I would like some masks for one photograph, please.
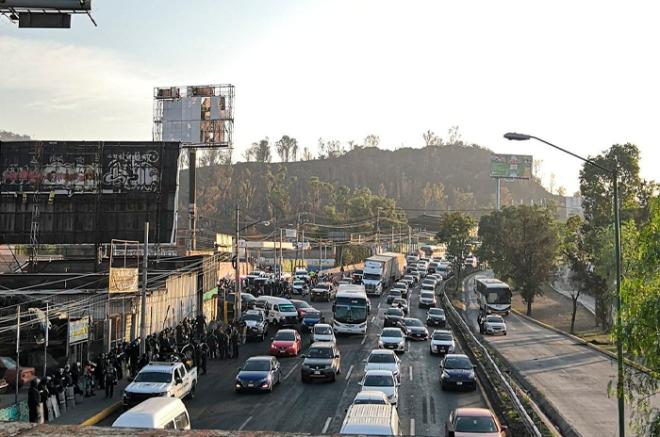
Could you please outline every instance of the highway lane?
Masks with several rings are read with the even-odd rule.
[[[483,338],[497,350],[522,374],[525,379],[543,393],[564,418],[584,437],[616,436],[618,428],[616,399],[608,396],[607,387],[609,381],[614,381],[616,377],[616,363],[613,359],[574,341],[568,337],[542,327],[515,314],[506,318],[508,330],[507,336],[484,336]],[[464,301],[466,305],[466,315],[472,330],[478,335],[478,304],[470,281],[464,284]],[[493,276],[486,274],[477,274],[477,276]],[[626,410],[630,418],[630,407]],[[654,401],[658,403],[658,395]]]
[[[208,374],[201,376],[196,398],[185,402],[189,410],[193,428],[200,429],[326,433],[335,433],[339,431],[347,409],[360,389],[359,382],[364,373],[364,360],[372,349],[377,348],[377,338],[383,325],[382,315],[386,307],[385,297],[372,298],[372,308],[367,336],[340,336],[337,341],[342,354],[341,374],[334,383],[321,383],[303,384],[300,379],[301,358],[280,358],[284,379],[271,394],[236,394],[233,390],[234,379],[237,369],[248,356],[267,354],[269,342],[250,342],[242,346],[239,360],[211,361]],[[407,352],[402,355],[402,380],[400,390],[399,411],[402,429],[405,434],[438,435],[444,432],[444,423],[451,410],[460,406],[485,406],[480,390],[473,392],[444,392],[440,390],[438,365],[441,358],[429,355],[429,341],[419,342],[410,342]],[[418,309],[418,289],[411,296],[410,309],[412,316],[425,320],[426,309]],[[331,304],[315,302],[314,306],[323,311],[327,321],[331,319]],[[303,339],[307,347],[310,343],[309,336],[304,334]],[[102,422],[106,426],[112,423],[114,417]]]

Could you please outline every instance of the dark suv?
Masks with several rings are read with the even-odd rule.
[[[385,311],[384,326],[386,327],[391,326],[395,327],[399,327],[405,316],[403,310],[396,308],[389,308]]]
[[[303,355],[304,360],[301,369],[301,378],[303,383],[309,382],[314,379],[328,380],[334,382],[336,379],[336,375],[340,373],[341,357],[340,352],[335,343],[331,342],[315,342],[310,347],[307,354]]]
[[[327,282],[323,282],[318,284],[311,289],[310,296],[310,300],[313,301],[320,300],[324,300],[329,301],[335,297],[335,293],[334,284]]]

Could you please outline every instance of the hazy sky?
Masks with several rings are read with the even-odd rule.
[[[318,138],[361,141],[368,133],[380,135],[381,147],[422,146],[422,132],[431,129],[443,137],[451,126],[458,125],[465,141],[474,142],[502,153],[528,153],[543,161],[542,173],[547,179],[551,172],[571,192],[577,189],[579,162],[539,143],[511,143],[501,137],[506,130],[530,133],[582,154],[595,154],[618,142],[635,142],[642,150],[642,176],[660,180],[660,107],[660,31],[657,2],[558,1],[550,2],[510,1],[248,1],[93,0],[97,29],[83,16],[74,17],[71,30],[22,30],[0,18],[0,128],[44,139],[118,139],[149,140],[151,136],[153,86],[176,84],[233,83],[236,87],[235,136],[236,158],[248,144],[265,136],[276,139],[285,134],[296,137],[300,145],[315,148]]]

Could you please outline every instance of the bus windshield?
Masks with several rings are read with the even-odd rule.
[[[341,323],[361,323],[367,320],[367,308],[363,306],[353,306],[341,305],[337,304],[335,309],[334,318],[337,321]]]

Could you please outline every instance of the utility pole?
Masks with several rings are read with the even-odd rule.
[[[499,211],[501,208],[501,178],[497,177],[499,178],[495,178],[496,180],[496,209]]]
[[[20,330],[21,308],[19,304],[17,311],[16,341],[16,359],[15,382],[15,402],[18,407],[18,399],[20,375]]]
[[[391,246],[390,250],[393,251],[394,251],[394,228],[395,227],[391,226]]]
[[[47,300],[46,305],[46,309],[45,332],[44,355],[43,378],[45,378],[47,374],[47,351],[49,340],[49,303]],[[68,334],[68,329],[67,331],[67,336]]]
[[[146,313],[146,305],[147,283],[148,277],[147,273],[148,263],[148,249],[149,227],[149,222],[145,222],[144,229],[143,267],[142,276],[141,308],[141,313],[140,320],[141,324],[140,329],[140,353],[144,354],[146,350],[146,338],[147,334]]]
[[[305,232],[303,227],[302,234],[302,243],[301,254],[302,252],[301,259],[301,267],[305,267]]]
[[[189,214],[190,248],[192,250],[196,250],[196,173],[196,149],[192,146],[189,150]]]
[[[376,248],[376,254],[380,253],[380,207],[378,207],[377,210],[377,229]]]
[[[412,228],[409,226],[408,227],[408,252],[412,251],[411,250],[412,242],[412,236],[411,232]]]
[[[280,264],[279,273],[279,277],[280,281],[282,279],[283,269],[283,251],[282,247],[283,239],[283,228],[280,228],[280,245],[279,250],[280,248],[279,255],[279,266]]]
[[[235,266],[235,286],[234,309],[234,320],[236,321],[240,320],[241,306],[241,291],[240,268],[240,250],[239,246],[240,232],[240,211],[237,205],[235,212],[236,230],[235,241],[236,239],[235,246],[236,261]],[[246,256],[247,258],[247,251]]]

